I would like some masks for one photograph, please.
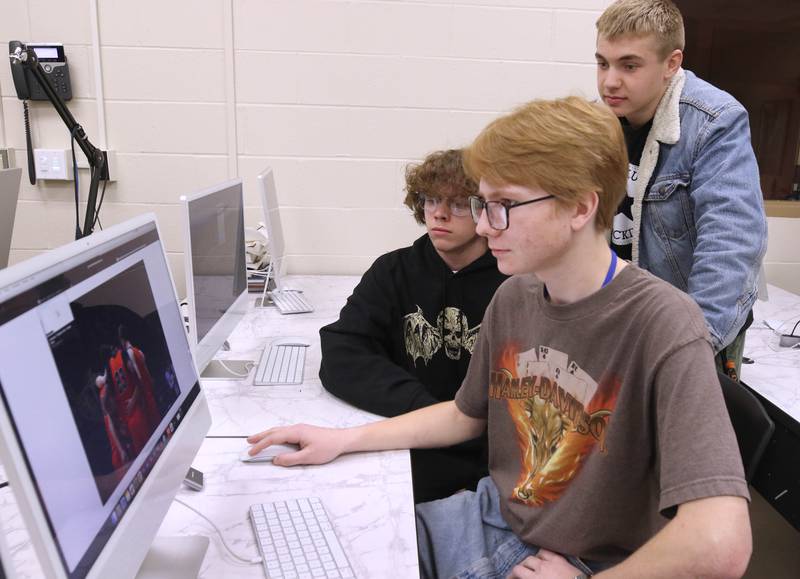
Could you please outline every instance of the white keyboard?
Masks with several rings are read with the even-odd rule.
[[[329,578],[353,578],[355,575],[336,535],[320,499],[315,497],[251,505],[250,518],[268,579],[281,579],[314,577]]]
[[[269,293],[270,298],[281,314],[307,313],[315,311],[313,307],[304,297],[302,291],[296,290],[274,290]]]
[[[260,386],[282,384],[299,384],[303,382],[303,374],[307,345],[295,344],[279,344],[273,343],[266,346],[256,369],[253,385]]]

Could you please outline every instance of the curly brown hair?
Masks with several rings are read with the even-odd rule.
[[[430,153],[420,164],[411,164],[406,167],[405,176],[406,184],[405,189],[407,193],[403,203],[412,210],[416,221],[420,224],[424,224],[424,208],[420,201],[421,195],[429,195],[449,199],[458,198],[465,199],[469,196],[477,194],[479,185],[464,172],[462,149],[451,149]]]

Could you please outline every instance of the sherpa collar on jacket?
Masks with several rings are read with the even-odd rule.
[[[659,143],[674,144],[680,140],[680,121],[679,104],[686,77],[683,69],[679,68],[678,72],[673,77],[660,101],[653,119],[652,127],[648,135],[640,161],[632,208],[633,226],[632,262],[638,264],[642,205],[645,192],[649,184],[658,161]]]

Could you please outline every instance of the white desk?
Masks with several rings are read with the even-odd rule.
[[[800,317],[800,296],[791,293],[773,286],[768,286],[769,301],[756,301],[754,309],[754,321],[746,336],[744,355],[753,360],[754,364],[743,364],[741,370],[741,380],[796,421],[800,423],[800,348],[789,349],[778,347],[779,336],[764,324],[764,320],[779,320],[784,322],[784,332],[789,333]]]
[[[242,464],[237,458],[246,444],[242,437],[272,426],[303,422],[326,426],[350,426],[378,419],[334,398],[323,389],[317,375],[320,362],[319,327],[334,320],[359,278],[336,276],[296,276],[289,279],[292,287],[303,289],[316,312],[282,316],[273,308],[253,309],[230,336],[231,352],[220,353],[220,357],[258,359],[266,338],[293,335],[313,340],[306,357],[305,381],[302,385],[254,387],[247,381],[203,381],[212,416],[213,426],[193,465],[205,474],[205,489],[197,493],[183,488],[177,495],[216,523],[233,549],[242,556],[255,557],[257,553],[247,513],[252,503],[306,496],[320,496],[358,577],[418,578],[415,520],[409,455],[407,451],[363,453],[344,456],[325,466],[283,468],[267,464]],[[210,524],[183,506],[174,502],[158,534],[163,535],[206,535],[212,540],[200,576],[211,578],[265,577],[261,566],[242,563],[230,556]],[[9,535],[14,561],[23,577],[42,576],[8,488],[0,491],[0,515]]]
[[[775,431],[752,481],[753,487],[791,524],[800,531],[800,434],[800,349],[781,348],[778,344],[779,336],[771,329],[764,325],[764,320],[779,320],[783,322],[782,331],[788,334],[800,317],[800,297],[770,285],[768,289],[769,301],[757,301],[754,308],[754,322],[747,333],[744,355],[753,360],[754,364],[742,364],[741,371],[741,381],[761,397],[766,410],[775,423]]]

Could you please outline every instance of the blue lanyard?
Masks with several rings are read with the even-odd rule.
[[[611,249],[611,256],[612,254],[611,262],[608,269],[607,273],[603,282],[601,288],[603,288],[610,283],[613,278],[616,268],[618,258],[616,253]]]

